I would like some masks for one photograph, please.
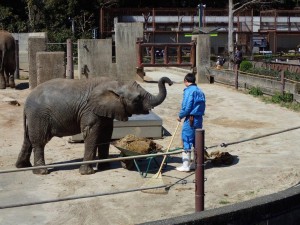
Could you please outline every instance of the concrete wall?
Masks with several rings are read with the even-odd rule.
[[[30,37],[34,37],[47,38],[47,36],[45,32],[37,32],[35,33],[12,33],[12,34],[16,41],[17,39],[19,42],[19,63],[20,69],[28,71],[29,67],[28,60],[28,40]]]
[[[118,80],[130,80],[135,79],[136,73],[136,64],[137,66],[136,57],[137,59],[136,50],[136,42],[137,38],[143,37],[143,23],[118,23],[117,25],[116,23],[115,34],[116,62],[117,63],[113,63],[112,59],[113,55],[112,50],[112,39],[82,39],[78,40],[78,66],[79,70],[80,78],[85,77],[110,76]]]
[[[37,52],[36,56],[37,72],[37,85],[38,85],[46,81],[56,78],[65,78],[66,76],[65,57],[65,53],[63,52]]]
[[[91,77],[104,76],[109,76],[116,77],[116,64],[112,62],[112,39],[78,39],[78,68],[79,78],[87,78]]]
[[[239,80],[239,87],[244,88],[250,89],[252,87],[259,87],[264,93],[272,95],[276,93],[277,92],[281,92],[282,88],[282,86],[281,82],[276,80],[259,77],[251,76],[241,73],[239,73],[238,82]],[[234,86],[235,79],[235,75],[233,71],[223,70],[209,69],[209,70],[210,75],[214,76],[215,83],[216,82],[218,82]],[[300,84],[298,83],[294,83],[286,82],[285,85],[285,91],[294,94],[294,100],[298,102],[300,102],[299,96],[300,92]]]
[[[207,68],[211,67],[210,66],[210,36],[207,34],[202,34],[198,35],[194,35],[192,36],[192,40],[196,40],[197,41],[196,50],[196,64],[197,70],[196,79],[197,83],[209,83],[208,73]]]
[[[36,87],[37,85],[37,69],[36,56],[37,52],[41,52],[46,51],[47,47],[47,39],[43,37],[29,37],[28,42],[28,51],[29,71],[29,87],[32,89]]]
[[[130,80],[135,79],[136,75],[137,59],[137,55],[136,44],[137,38],[143,38],[143,23],[117,23],[115,29],[116,56],[117,70],[117,80]]]
[[[189,214],[184,216],[177,217],[164,220],[150,222],[142,224],[147,225],[190,225],[194,224],[205,225],[254,225],[254,224],[261,225],[298,225],[300,220],[300,186],[298,186],[273,194],[261,197],[251,200],[227,206],[205,211],[198,213]]]

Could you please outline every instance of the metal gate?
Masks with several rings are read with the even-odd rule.
[[[146,67],[189,67],[194,68],[196,65],[196,41],[192,41],[191,43],[144,43],[141,41],[137,41],[137,68],[140,69]]]

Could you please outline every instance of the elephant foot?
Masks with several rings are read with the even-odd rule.
[[[32,163],[31,165],[30,161],[17,161],[15,165],[18,169],[19,168],[32,167]]]
[[[4,83],[5,84],[1,83],[0,84],[0,89],[6,89],[6,84]]]
[[[98,163],[97,165],[97,169],[99,170],[103,170],[101,171],[106,170],[110,169],[110,163],[108,162],[106,163]]]
[[[93,166],[87,165],[81,165],[79,171],[81,175],[85,175],[94,174],[95,172],[95,170],[91,167]]]
[[[49,173],[47,168],[42,168],[44,169],[35,169],[33,170],[33,174],[45,175]]]
[[[8,81],[10,87],[13,88],[15,88],[15,84],[14,77],[13,75],[10,75],[9,79],[9,83]]]
[[[15,88],[15,86],[16,88],[15,83],[11,83],[9,84],[10,88]]]

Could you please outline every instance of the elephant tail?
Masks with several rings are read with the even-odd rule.
[[[24,134],[24,143],[26,143],[30,145],[31,147],[31,143],[29,137],[28,131],[27,118],[25,113],[23,113],[23,118]]]
[[[0,69],[0,73],[3,73],[4,69],[4,63],[5,49],[3,49],[1,53],[2,53],[1,60]]]

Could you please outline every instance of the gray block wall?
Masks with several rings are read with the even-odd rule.
[[[207,34],[201,34],[199,35],[194,35],[192,36],[192,40],[196,40],[197,41],[196,52],[196,65],[197,69],[196,80],[197,83],[210,83],[207,69],[210,68],[210,36]]]
[[[78,68],[79,78],[85,78],[101,76],[110,76],[114,77],[116,73],[115,64],[116,63],[112,63],[112,39],[78,39]]]
[[[36,56],[37,70],[37,85],[38,85],[46,81],[56,78],[65,78],[66,76],[65,56],[65,52],[37,52]]]
[[[143,23],[117,23],[115,29],[116,56],[117,56],[116,60],[117,68],[117,80],[128,80],[135,79],[137,62],[136,45],[137,38],[143,38]]]
[[[42,37],[29,37],[28,42],[28,47],[29,75],[29,86],[31,90],[37,86],[37,79],[36,56],[37,52],[41,52],[46,51],[47,47],[46,42],[47,44],[47,39]]]
[[[17,39],[19,43],[19,65],[20,69],[27,71],[28,71],[29,67],[28,62],[29,62],[28,55],[28,42],[29,38],[38,37],[43,38],[47,38],[47,34],[44,32],[36,32],[32,33],[14,33],[12,34],[16,41]]]
[[[118,80],[122,80],[126,81],[135,79],[136,75],[136,64],[137,66],[136,57],[136,42],[137,38],[143,37],[143,23],[121,23],[117,24],[116,23],[115,34],[116,62],[113,63],[112,43],[112,39],[82,39],[78,40],[78,68],[79,78],[85,78],[103,76],[109,76],[113,78]]]

